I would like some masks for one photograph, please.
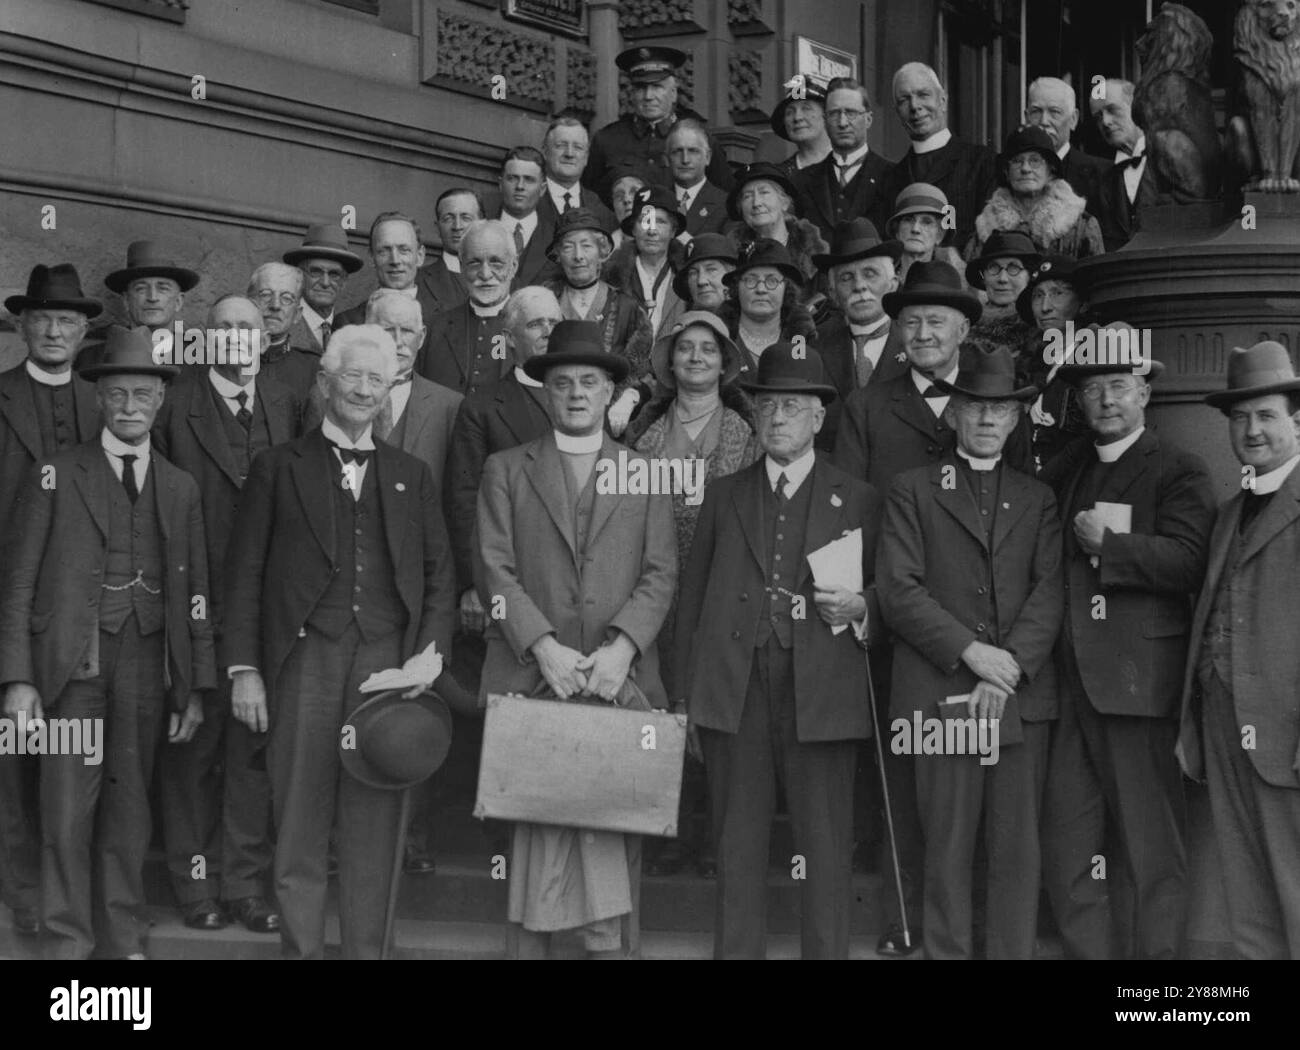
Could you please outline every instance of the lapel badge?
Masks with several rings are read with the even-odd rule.
[[[1008,502],[1004,502],[1001,507],[1005,510],[1009,510],[1010,508],[1010,503]]]
[[[900,363],[905,363],[907,359],[907,355],[905,351],[900,351],[895,357],[896,362]]]
[[[708,215],[708,211],[707,207],[701,209],[699,213],[700,217],[705,217]]]
[[[396,482],[395,487],[396,491],[400,492],[404,492],[406,487],[403,482]]]
[[[830,502],[832,506],[838,508],[843,505],[843,501],[838,494],[832,493],[830,497]]]

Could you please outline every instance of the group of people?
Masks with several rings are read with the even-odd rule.
[[[1026,121],[997,153],[948,132],[946,91],[930,68],[910,62],[892,78],[893,103],[912,145],[893,165],[867,147],[872,102],[856,81],[798,84],[771,117],[793,155],[731,170],[702,119],[676,105],[676,50],[642,46],[622,53],[636,111],[591,135],[577,117],[557,116],[540,144],[508,151],[492,207],[471,187],[451,187],[433,205],[441,248],[431,254],[414,217],[384,211],[368,230],[376,291],[343,310],[345,282],[366,265],[338,226],[322,225],[211,305],[203,329],[252,343],[258,358],[180,365],[156,351],[202,276],[141,240],[104,284],[121,296],[126,325],[90,326],[103,310],[68,263],[34,267],[25,293],[6,300],[27,345],[27,360],[0,376],[0,677],[8,719],[103,720],[103,764],[72,754],[0,755],[0,884],[20,932],[41,936],[53,957],[142,957],[143,864],[158,804],[170,876],[186,924],[278,933],[287,958],[323,956],[328,875],[337,865],[343,953],[366,959],[385,953],[388,893],[402,832],[397,794],[340,755],[371,673],[405,667],[416,683],[392,703],[440,702],[468,721],[491,693],[672,710],[689,716],[680,841],[649,843],[622,832],[517,823],[508,853],[510,953],[519,958],[637,955],[641,875],[695,865],[717,881],[716,956],[763,957],[771,822],[783,797],[800,866],[804,958],[847,957],[855,861],[882,806],[883,955],[1032,957],[1042,884],[1069,956],[1170,958],[1184,953],[1188,887],[1184,776],[1207,781],[1235,948],[1248,957],[1300,956],[1300,785],[1293,605],[1300,557],[1300,386],[1284,347],[1267,342],[1230,353],[1225,389],[1212,395],[1248,482],[1217,512],[1206,465],[1146,424],[1160,361],[1057,361],[1043,351],[1070,321],[1089,322],[1081,259],[1124,244],[1150,187],[1129,83],[1112,79],[1093,111],[1115,158],[1089,158],[1069,142],[1080,117],[1070,85],[1048,77],[1031,83]],[[605,464],[627,457],[703,463],[704,499],[597,485]],[[428,818],[417,799],[405,870],[433,870]],[[847,539],[853,564],[830,577],[809,556]],[[945,747],[959,724],[991,748]],[[1138,342],[1115,320],[1088,333]]]

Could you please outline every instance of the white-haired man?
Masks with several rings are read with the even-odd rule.
[[[1039,77],[1028,85],[1025,123],[1043,128],[1049,135],[1062,163],[1061,175],[1079,195],[1087,200],[1089,213],[1095,215],[1099,213],[1101,189],[1110,167],[1107,161],[1085,153],[1071,144],[1070,137],[1080,121],[1075,89],[1065,81],[1054,77]]]
[[[303,271],[297,267],[278,262],[268,262],[257,267],[251,275],[246,295],[261,309],[263,339],[260,373],[289,389],[303,402],[308,397],[321,361],[320,353],[314,345],[294,345],[290,333],[300,318],[305,280]]]
[[[1104,140],[1114,151],[1113,163],[1106,173],[1101,185],[1098,218],[1107,252],[1118,250],[1137,232],[1141,205],[1155,202],[1154,174],[1148,179],[1145,132],[1134,121],[1132,111],[1134,84],[1127,80],[1113,78],[1106,80],[1102,98],[1090,98],[1091,114]]]
[[[227,566],[226,591],[227,629],[221,642],[221,662],[232,678],[232,714],[256,733],[268,733],[267,758],[277,836],[274,863],[283,952],[292,959],[324,957],[327,853],[331,829],[336,833],[340,873],[339,907],[343,953],[350,958],[377,958],[382,950],[387,892],[398,831],[398,793],[375,789],[340,771],[339,746],[341,729],[362,698],[358,687],[371,673],[400,665],[435,641],[441,653],[450,650],[454,592],[450,554],[430,472],[424,462],[373,437],[373,424],[399,371],[395,341],[378,325],[341,328],[329,342],[317,382],[326,400],[321,427],[257,457],[245,487]]]

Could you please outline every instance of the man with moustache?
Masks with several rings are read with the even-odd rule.
[[[90,765],[81,754],[43,754],[40,788],[42,827],[41,901],[46,957],[67,960],[100,956],[143,959],[143,931],[136,921],[144,902],[144,863],[152,828],[149,790],[158,746],[165,736],[171,746],[188,744],[203,719],[203,694],[216,688],[204,530],[199,490],[193,479],[151,448],[150,431],[175,366],[156,364],[149,329],[109,326],[100,360],[81,369],[94,382],[105,426],[99,436],[35,464],[16,505],[0,603],[0,678],[5,686],[5,713],[8,718],[96,720],[103,728],[103,761]]]
[[[461,274],[459,247],[464,234],[471,224],[484,218],[483,202],[476,191],[463,187],[453,187],[439,195],[435,204],[435,215],[442,244],[440,253],[420,268],[417,281],[436,305],[435,312],[452,308],[467,301],[468,295]]]
[[[190,743],[166,749],[162,755],[160,797],[167,866],[185,925],[200,930],[221,930],[230,917],[257,933],[278,931],[278,913],[267,901],[272,858],[270,788],[254,735],[243,724],[230,718],[230,679],[223,677],[205,702],[203,722]],[[232,362],[185,370],[171,388],[152,430],[154,448],[198,482],[204,518],[210,579],[225,581],[225,552],[235,525],[241,494],[255,455],[299,436],[302,406],[295,393],[260,372],[256,357],[250,365]],[[261,338],[263,321],[257,305],[243,296],[225,295],[208,312],[206,329],[229,333],[232,351],[238,339]],[[210,598],[211,621],[218,645],[225,631],[224,596],[218,586]],[[202,875],[196,875],[195,857],[203,858]]]
[[[399,793],[372,788],[342,771],[339,756],[341,730],[362,699],[359,685],[374,672],[399,667],[435,642],[440,653],[449,654],[454,598],[451,559],[429,469],[417,458],[373,437],[373,423],[399,370],[393,338],[376,325],[344,327],[331,338],[317,382],[327,401],[323,423],[299,439],[266,451],[251,466],[227,559],[226,620],[220,662],[232,679],[233,715],[255,733],[264,734],[276,830],[274,865],[283,953],[288,958],[320,959],[325,955],[326,852],[332,828],[336,836],[340,877],[339,908],[343,953],[346,958],[377,958],[381,952],[399,816]]]
[[[348,276],[363,268],[362,259],[350,250],[346,233],[336,223],[313,225],[308,229],[300,246],[285,253],[282,257],[283,263],[299,266],[304,276],[301,314],[291,330],[290,342],[294,345],[323,352],[329,336],[338,325],[335,313],[337,302]]]
[[[1057,650],[1062,712],[1053,730],[1043,823],[1044,877],[1068,955],[1077,958],[1180,958],[1186,914],[1185,800],[1174,753],[1182,671],[1185,666],[1192,599],[1201,584],[1215,503],[1205,464],[1147,426],[1145,410],[1164,363],[1142,360],[1129,368],[1115,363],[1065,364],[1058,374],[1073,387],[1092,434],[1065,452],[1073,465],[1057,485],[1065,532],[1066,619]],[[1107,527],[1103,504],[1126,504],[1132,518],[1125,534]],[[1120,845],[1104,879],[1097,878],[1095,857],[1105,855],[1108,841]],[[1093,332],[1137,340],[1140,333],[1119,321]],[[1126,882],[1129,894],[1108,890]],[[1098,617],[1098,595],[1106,603]]]
[[[544,175],[545,162],[541,153],[532,147],[518,146],[507,152],[499,178],[501,204],[496,216],[509,231],[519,264],[510,290],[529,285],[545,283],[557,276],[555,265],[546,254],[554,236],[556,219],[538,209],[546,186]]]
[[[5,300],[5,308],[16,317],[28,353],[24,361],[0,375],[0,536],[7,548],[14,537],[8,520],[33,464],[89,440],[99,427],[99,414],[93,386],[74,374],[72,366],[90,321],[102,312],[101,302],[83,295],[76,267],[66,263],[32,268],[25,293]],[[24,937],[39,933],[40,856],[38,792],[39,764],[36,756],[0,756],[0,894],[13,913],[14,929]]]
[[[792,180],[799,197],[803,217],[816,224],[827,242],[832,240],[837,224],[857,217],[869,217],[881,225],[894,196],[882,194],[886,177],[893,165],[871,151],[868,145],[868,131],[873,121],[873,114],[866,88],[852,78],[836,77],[827,84],[826,120],[832,151],[823,161],[795,173]]]
[[[891,92],[896,112],[912,144],[885,179],[882,189],[883,199],[891,204],[906,187],[917,182],[937,186],[954,209],[955,217],[952,245],[959,253],[974,231],[975,219],[997,186],[996,152],[985,145],[966,141],[953,135],[948,127],[948,95],[933,69],[923,63],[909,62],[900,67],[893,77]]]
[[[949,399],[944,414],[957,442],[937,463],[902,472],[892,484],[885,508],[876,579],[882,617],[895,638],[889,717],[911,726],[919,719],[979,719],[985,726],[984,742],[914,757],[916,794],[924,835],[924,943],[928,959],[973,958],[973,866],[981,827],[987,861],[986,957],[1029,959],[1034,955],[1039,887],[1039,823],[1050,723],[1058,713],[1052,651],[1062,618],[1060,522],[1051,488],[1006,463],[1004,446],[1037,388],[1017,387],[1012,353],[1002,347],[970,354],[953,381],[935,381]]]
[[[1233,947],[1238,958],[1300,960],[1300,692],[1300,653],[1296,596],[1300,586],[1300,389],[1287,349],[1268,340],[1247,349],[1233,348],[1228,355],[1226,388],[1204,399],[1227,416],[1229,439],[1242,468],[1241,491],[1220,507],[1209,542],[1208,570],[1192,619],[1191,648],[1183,681],[1181,724],[1176,754],[1185,774],[1207,784]]]
[[[1072,86],[1056,77],[1040,77],[1030,83],[1027,90],[1026,124],[1041,127],[1048,132],[1053,146],[1061,160],[1061,175],[1079,195],[1086,199],[1088,213],[1097,215],[1101,206],[1101,190],[1112,166],[1105,160],[1085,153],[1071,144],[1070,137],[1080,121],[1076,95]]]
[[[673,192],[678,202],[678,211],[686,218],[686,226],[679,238],[686,240],[703,233],[721,233],[727,224],[727,194],[707,180],[707,170],[712,158],[712,149],[706,129],[701,123],[685,117],[674,125],[665,144],[665,150],[673,180]]]
[[[109,274],[103,281],[108,288],[122,296],[127,327],[144,326],[153,331],[161,329],[171,330],[184,308],[185,295],[199,283],[199,275],[194,271],[181,266],[166,256],[158,244],[150,240],[140,240],[131,243],[128,247],[125,267]]]
[[[372,223],[369,236],[370,251],[379,288],[394,288],[419,303],[423,322],[427,329],[435,317],[448,308],[448,304],[436,297],[428,282],[418,280],[426,259],[426,253],[419,224],[412,218],[398,211],[387,211],[379,214]],[[364,324],[367,304],[364,300],[340,314],[338,326]]]
[[[321,354],[311,345],[296,345],[292,338],[292,331],[301,314],[302,298],[305,277],[302,269],[282,263],[268,262],[254,269],[246,295],[259,306],[263,316],[262,332],[263,336],[260,372],[293,392],[301,404],[308,397],[321,361]]]
[[[544,135],[541,149],[545,165],[545,188],[538,206],[539,215],[545,220],[555,224],[564,213],[576,208],[584,208],[595,214],[606,231],[613,231],[618,225],[616,217],[595,191],[582,185],[581,180],[590,152],[590,141],[586,127],[578,117],[563,111],[551,121]]]
[[[1090,99],[1091,114],[1106,144],[1114,150],[1113,164],[1102,176],[1096,214],[1107,252],[1122,248],[1140,228],[1140,209],[1155,202],[1154,176],[1147,178],[1146,136],[1133,119],[1132,110],[1134,86],[1131,81],[1113,78],[1105,81],[1105,93],[1101,99]]]
[[[543,383],[554,429],[536,441],[491,455],[485,465],[477,512],[476,584],[484,606],[501,597],[505,616],[488,622],[481,693],[536,695],[548,686],[560,700],[583,695],[624,706],[667,708],[655,641],[671,602],[677,575],[676,539],[669,496],[597,492],[597,461],[631,455],[604,433],[604,416],[617,384],[627,378],[628,363],[602,349],[598,328],[590,322],[564,321],[554,327],[545,352],[524,362],[525,374]],[[640,837],[635,835],[521,823],[515,825],[509,885],[509,949],[512,957],[535,958],[557,953],[566,937],[589,957],[634,958],[639,954]]]
[[[416,359],[415,372],[465,396],[494,387],[511,369],[501,316],[519,263],[507,225],[495,219],[472,223],[462,239],[460,249],[463,277],[469,297],[465,303],[441,313],[428,325],[424,343]]]

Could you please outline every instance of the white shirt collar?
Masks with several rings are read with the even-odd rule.
[[[517,225],[522,225],[522,234],[525,247],[528,243],[539,225],[539,217],[535,208],[531,213],[521,219],[510,215],[503,211],[502,219],[512,239]]]
[[[1114,463],[1131,447],[1135,444],[1145,430],[1145,426],[1141,426],[1131,434],[1121,440],[1104,445],[1095,445],[1099,460],[1103,463]]]
[[[209,379],[212,385],[223,398],[229,401],[236,401],[241,393],[246,393],[251,400],[255,393],[255,376],[248,376],[245,384],[241,386],[218,373],[215,367],[209,367]]]
[[[1117,148],[1115,156],[1115,162],[1119,163],[1140,155],[1145,155],[1146,149],[1146,141],[1144,133],[1140,133],[1133,149],[1131,153],[1121,148]]]
[[[504,308],[509,297],[508,296],[495,304],[488,306],[482,305],[472,299],[468,301],[473,314],[479,317],[494,317],[499,315]]]
[[[458,255],[448,252],[444,250],[441,254],[444,264],[449,271],[457,274],[461,273],[461,267]]]
[[[581,182],[575,182],[573,186],[567,188],[548,176],[546,180],[548,191],[558,213],[563,214],[564,210],[564,197],[567,192],[570,198],[570,207],[575,208],[582,206],[581,194],[582,190]]]
[[[599,452],[602,446],[604,435],[602,430],[589,435],[581,436],[566,435],[558,430],[553,430],[555,441],[560,452],[571,454],[593,454]]]
[[[326,440],[340,447],[360,451],[369,451],[375,448],[372,433],[372,427],[368,426],[355,443],[335,424],[327,416],[321,423],[322,433]]]
[[[843,157],[837,152],[833,150],[830,156],[834,163],[850,169],[858,166],[863,163],[869,151],[869,144],[864,144],[845,157]]]
[[[1255,495],[1266,495],[1277,491],[1285,482],[1300,461],[1300,453],[1268,473],[1256,476],[1254,480],[1253,491]]]
[[[1063,160],[1069,152],[1072,144],[1067,140],[1062,146],[1057,148],[1056,152],[1059,158]]]
[[[415,380],[413,375],[409,381],[397,384],[390,388],[388,396],[390,404],[392,420],[394,424],[401,418],[409,402]]]
[[[301,316],[314,334],[319,335],[320,328],[323,323],[333,324],[334,314],[333,310],[328,317],[320,315],[305,299],[301,301],[302,310]]]
[[[952,135],[951,130],[946,127],[925,139],[913,141],[911,145],[912,151],[916,154],[926,154],[943,148],[951,141]]]
[[[995,468],[1002,457],[1001,453],[991,458],[972,457],[958,446],[955,451],[969,466],[974,472],[990,472]]]
[[[68,385],[72,380],[72,369],[70,368],[63,372],[55,374],[46,371],[35,364],[29,358],[24,362],[28,374],[34,381],[46,386],[56,387]]]
[[[683,193],[687,198],[682,211],[689,210],[700,191],[707,181],[707,178],[702,178],[691,187],[684,187],[678,184],[674,184],[674,194],[680,203]]]
[[[534,379],[525,372],[522,367],[517,365],[514,370],[516,380],[522,385],[535,388],[541,388],[545,385],[540,381]]]
[[[875,332],[873,338],[886,338],[890,329],[888,316],[883,316],[871,324],[861,325],[850,322],[848,326],[851,334],[857,336]]]
[[[104,427],[101,432],[101,446],[109,455],[119,457],[126,455],[138,456],[137,465],[141,462],[148,462],[151,452],[151,444],[148,436],[140,445],[130,445],[117,438],[108,428]]]
[[[911,368],[910,373],[917,390],[923,394],[934,384],[930,378],[915,368]],[[959,363],[955,360],[949,373],[942,377],[946,383],[954,383],[959,370]]]
[[[815,447],[810,447],[803,455],[784,466],[775,462],[770,456],[765,456],[765,464],[769,484],[774,491],[778,476],[784,472],[787,480],[785,496],[792,496],[812,470],[816,462]]]

